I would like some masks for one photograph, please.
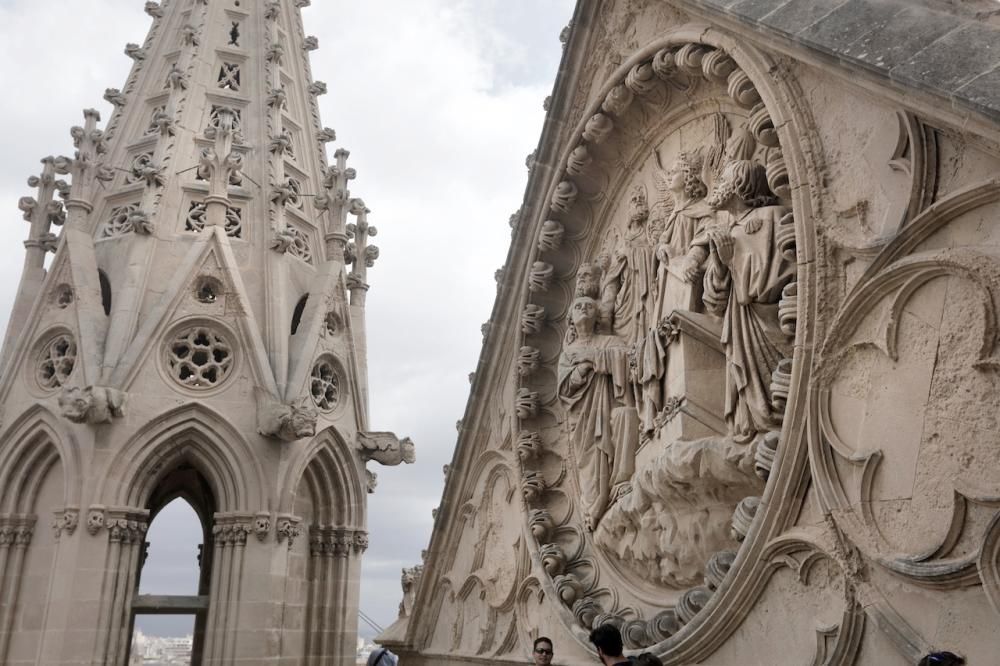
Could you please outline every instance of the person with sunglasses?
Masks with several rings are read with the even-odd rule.
[[[549,666],[552,661],[554,652],[552,640],[544,636],[536,638],[533,645],[533,662],[534,666]]]

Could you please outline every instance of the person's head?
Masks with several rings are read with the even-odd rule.
[[[600,658],[606,662],[611,659],[622,658],[623,642],[621,634],[618,628],[611,624],[602,624],[591,631],[589,638],[590,642],[594,645]]]
[[[918,666],[961,666],[965,664],[965,660],[961,657],[950,652],[934,652],[926,656],[919,662]]]
[[[766,170],[763,166],[751,160],[734,160],[725,167],[712,192],[706,200],[709,206],[716,209],[725,208],[735,197],[747,207],[755,208],[772,205],[776,200],[767,183]]]
[[[649,652],[644,652],[636,657],[635,662],[636,666],[663,666],[663,664],[659,657]]]
[[[367,666],[397,666],[399,658],[386,648],[378,648],[370,654],[367,662]]]
[[[533,663],[537,666],[547,666],[551,663],[554,653],[552,640],[547,637],[542,636],[535,639],[533,646]]]

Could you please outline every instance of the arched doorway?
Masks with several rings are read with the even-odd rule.
[[[130,658],[143,657],[143,652],[175,650],[178,654],[188,648],[184,636],[190,632],[190,664],[197,665],[202,663],[210,595],[213,547],[213,516],[216,511],[216,501],[210,485],[203,475],[190,463],[181,462],[163,477],[151,494],[146,508],[150,511],[150,525],[144,549],[138,563],[137,581],[132,606]],[[164,633],[180,639],[174,645],[161,638],[152,640],[151,635],[164,637]]]

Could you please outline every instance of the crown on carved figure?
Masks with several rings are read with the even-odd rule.
[[[679,154],[677,160],[682,163],[688,166],[691,171],[696,174],[700,174],[703,168],[704,162],[704,157],[701,153],[701,151],[684,151]]]

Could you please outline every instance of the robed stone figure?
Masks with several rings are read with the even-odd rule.
[[[772,407],[770,388],[771,377],[780,360],[791,355],[790,340],[780,329],[777,311],[782,289],[796,278],[796,266],[781,255],[776,238],[779,222],[792,213],[785,207],[774,205],[776,200],[767,185],[765,167],[751,160],[735,160],[726,166],[718,182],[706,201],[717,212],[716,223],[705,230],[694,242],[708,249],[709,253],[704,279],[704,302],[708,309],[724,316],[722,339],[726,352],[726,400],[725,419],[736,441],[750,441],[759,433],[780,427],[782,414]]]
[[[592,531],[619,491],[627,487],[634,471],[634,459],[638,436],[638,419],[629,384],[628,348],[618,336],[598,334],[599,304],[593,297],[584,295],[576,297],[571,307],[569,328],[558,368],[558,394],[567,409],[572,445],[577,463],[585,525]]]

